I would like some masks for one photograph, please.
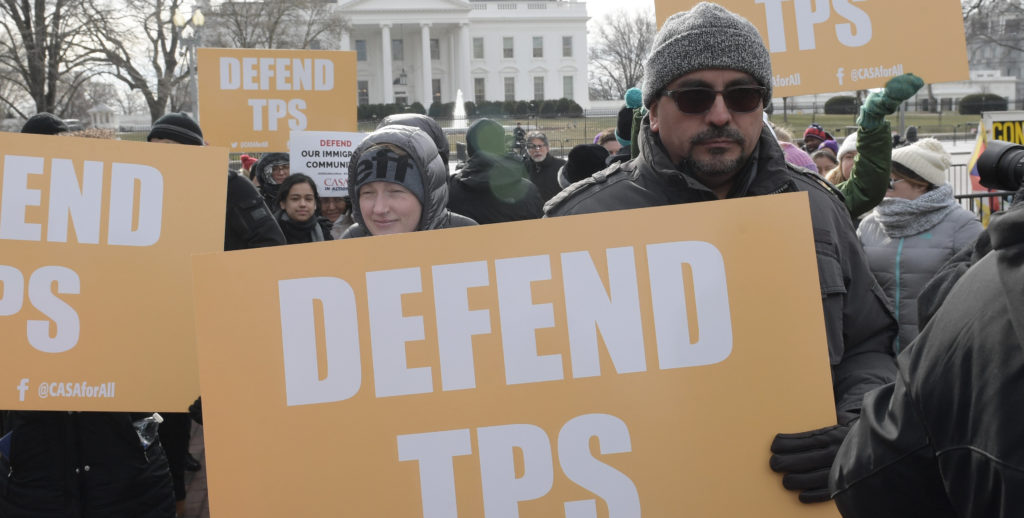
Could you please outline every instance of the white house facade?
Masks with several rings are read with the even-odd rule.
[[[359,104],[420,102],[427,108],[434,102],[452,102],[461,89],[464,101],[546,100],[566,97],[589,109],[586,10],[584,1],[564,0],[496,1],[492,0],[421,0],[409,1],[381,0],[343,0],[337,8],[350,22],[351,29],[342,33],[338,49],[357,51],[357,87]]]

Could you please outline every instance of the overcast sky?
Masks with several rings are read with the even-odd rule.
[[[602,18],[606,14],[621,9],[627,8],[632,10],[641,9],[650,9],[653,13],[654,5],[654,0],[586,0],[588,16],[595,20]]]

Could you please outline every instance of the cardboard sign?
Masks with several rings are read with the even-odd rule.
[[[201,121],[206,139],[212,144],[229,147],[232,152],[287,152],[290,132],[310,130],[335,131],[355,131],[357,126],[356,107],[356,52],[264,49],[223,49],[201,48],[198,52],[200,108]]]
[[[312,177],[316,182],[318,193],[321,197],[341,197],[348,196],[348,173],[349,161],[352,153],[365,137],[365,133],[339,132],[292,132],[290,143],[290,161],[292,173],[302,173]]]
[[[198,256],[193,260],[211,511],[217,516],[481,516],[691,516],[837,517],[834,505],[801,505],[768,467],[769,445],[776,432],[814,429],[836,422],[807,197],[803,193],[395,235]]]
[[[718,4],[746,18],[757,27],[771,54],[773,73],[773,96],[779,98],[799,95],[867,89],[881,87],[892,77],[905,73],[914,73],[929,83],[967,80],[969,75],[960,0],[931,0],[927,2],[840,0],[717,0]],[[659,28],[670,15],[691,9],[699,0],[654,0]]]
[[[0,370],[0,409],[32,410],[183,411],[199,394],[192,301],[190,254],[223,250],[227,154],[224,148],[215,148],[3,133],[0,137],[2,183],[0,187],[0,237],[4,252],[0,265],[0,331],[3,366]]]

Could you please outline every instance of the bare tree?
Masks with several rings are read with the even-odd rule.
[[[182,36],[171,21],[171,15],[182,8],[183,0],[122,0],[115,2],[107,0],[89,0],[87,12],[89,23],[86,31],[92,51],[102,56],[111,69],[110,74],[133,90],[142,94],[154,122],[166,112],[167,105],[174,89],[187,75],[183,62],[179,60],[182,50]]]
[[[336,8],[337,4],[326,0],[266,0],[258,2],[236,1],[222,2],[211,14],[212,26],[217,27],[217,32],[206,38],[212,45],[237,48],[317,48],[324,44],[324,40],[336,41],[347,24],[347,20]]]
[[[607,15],[599,21],[589,46],[590,70],[590,88],[592,97],[608,99],[620,99],[630,87],[639,86],[643,78],[643,61],[649,52],[657,29],[654,13],[649,10],[633,11],[621,10]]]
[[[81,46],[83,35],[82,0],[0,0],[0,70],[4,70],[4,79],[12,84],[14,88],[0,88],[0,103],[23,118],[32,107],[37,112],[46,111],[61,115],[78,88],[100,72],[90,67],[97,61],[96,56]]]

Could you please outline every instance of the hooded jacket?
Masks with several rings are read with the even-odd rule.
[[[272,169],[273,165],[282,163],[287,164],[291,161],[288,153],[272,152],[263,155],[253,167],[256,171],[255,176],[259,178],[260,190],[265,202],[268,207],[274,207],[274,203],[280,186],[272,179]]]
[[[360,185],[357,181],[357,166],[361,155],[367,150],[379,144],[393,144],[409,153],[422,177],[422,183],[424,187],[424,198],[420,220],[416,230],[431,230],[445,228],[476,225],[475,221],[464,216],[450,212],[446,207],[448,202],[447,173],[436,146],[427,134],[416,128],[398,125],[381,128],[369,134],[355,150],[350,160],[348,179],[353,201],[352,215],[355,222],[343,235],[342,239],[371,235],[366,228],[358,197]]]
[[[392,126],[396,125],[417,128],[425,132],[433,141],[444,164],[447,172],[449,162],[450,146],[443,129],[436,120],[426,115],[411,113],[404,113],[386,116],[380,123],[377,128],[378,129],[388,126]]]
[[[967,271],[914,343],[899,355],[897,381],[867,395],[859,422],[854,425],[838,453],[829,478],[837,506],[845,518],[968,517],[1007,518],[1024,516],[1024,447],[1020,444],[1024,435],[1024,301],[1024,204],[1015,206],[986,229],[994,249]]]
[[[874,280],[840,195],[817,175],[788,165],[785,161],[783,151],[765,126],[748,165],[736,178],[730,198],[803,191],[808,192],[835,400],[838,414],[857,414],[864,394],[893,380],[895,372],[892,343],[896,335],[896,322],[884,294]],[[639,156],[629,162],[618,163],[571,186],[550,201],[545,207],[547,216],[557,216],[716,200],[717,196],[693,177],[678,170],[663,148],[657,134],[650,131],[649,119],[645,117],[637,141]]]

